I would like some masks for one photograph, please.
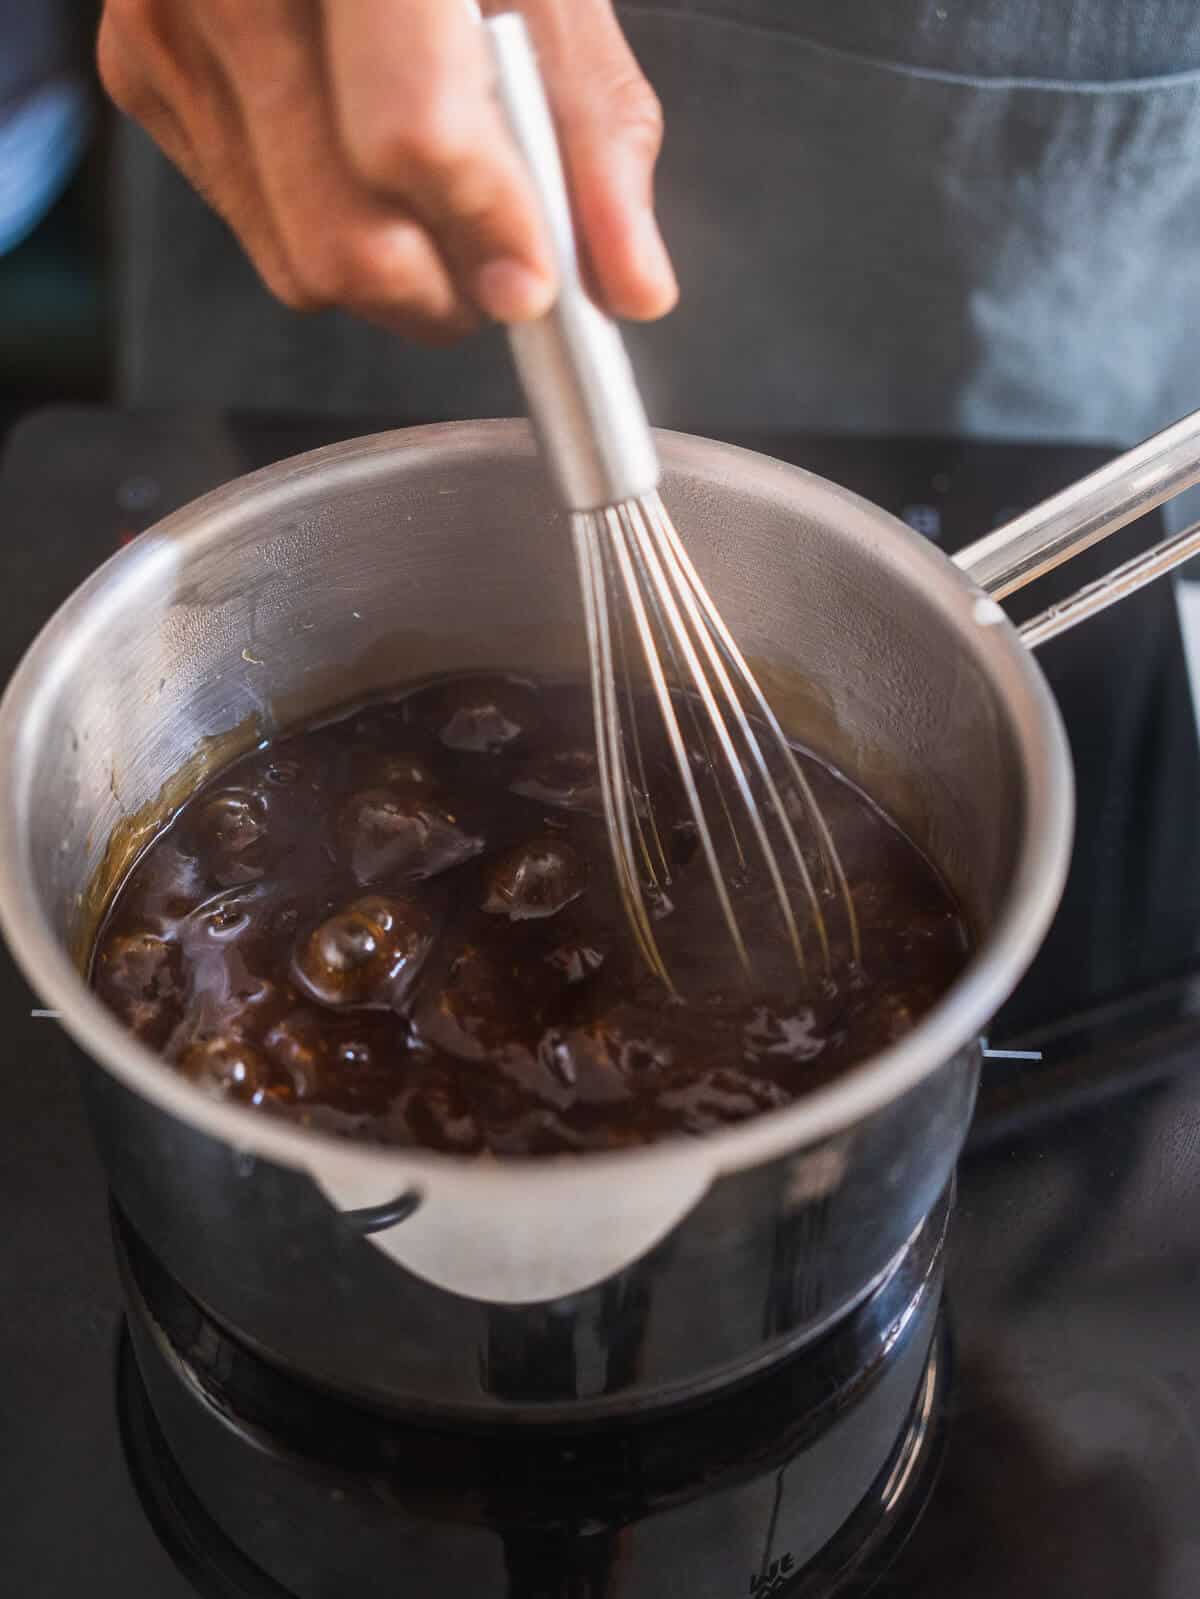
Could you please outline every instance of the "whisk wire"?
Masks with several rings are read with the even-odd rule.
[[[614,620],[620,669],[638,785],[633,811],[634,823],[651,887],[662,890],[670,886],[671,871],[655,812],[641,745],[633,686],[626,645],[623,607],[617,606]],[[615,557],[605,541],[601,550],[606,573],[612,571]],[[646,840],[647,830],[654,845],[653,856]],[[644,830],[640,814],[644,808],[646,825]]]
[[[640,738],[628,630],[633,631],[722,916],[743,971],[750,973],[749,955],[680,722],[679,703],[685,709],[741,867],[747,863],[722,775],[732,784],[756,842],[799,970],[808,972],[803,933],[784,873],[783,861],[791,859],[828,976],[832,969],[832,948],[818,890],[796,828],[785,783],[799,796],[800,814],[812,823],[830,895],[839,892],[845,907],[853,960],[859,960],[859,931],[849,889],[827,825],[790,744],[690,560],[657,492],[647,497],[572,516],[592,667],[599,781],[621,898],[644,958],[670,991],[675,992],[654,931],[646,896],[671,883],[670,862],[655,811]],[[756,710],[782,761],[782,776],[777,776],[750,716]],[[782,858],[776,851],[767,825],[772,818],[786,847]]]
[[[662,510],[662,519],[657,529],[660,552],[676,586],[690,622],[704,652],[710,670],[723,695],[739,737],[760,780],[796,868],[818,937],[826,974],[831,970],[831,955],[828,935],[812,876],[782,796],[723,659],[718,640],[714,637],[697,593],[698,579],[681,561],[668,535],[672,531]],[[795,918],[783,879],[752,796],[747,786],[747,804],[781,910],[801,968],[807,967]]]
[[[607,599],[597,526],[590,516],[573,516],[571,521],[584,608],[590,663],[598,773],[603,808],[622,904],[646,962],[673,995],[674,987],[658,947],[634,869],[630,823],[628,786],[625,780],[619,716],[617,712]]]
[[[688,680],[699,697],[758,844],[795,955],[802,972],[807,968],[799,929],[776,854],[773,849],[745,769],[697,650],[697,640],[704,649],[719,684],[725,689],[744,741],[757,758],[761,773],[766,768],[736,695],[686,588],[671,584],[670,549],[658,538],[638,505],[620,508],[639,549],[643,571],[658,598],[690,674]],[[724,878],[714,860],[709,867],[725,893]],[[818,924],[824,927],[814,895],[813,904]],[[695,633],[694,639],[685,621],[685,611]]]
[[[841,899],[849,930],[852,959],[856,965],[861,962],[861,936],[852,895],[827,822],[776,715],[697,572],[657,490],[647,497],[646,505],[664,541],[687,580],[688,587],[698,603],[720,648],[768,729],[800,797],[805,814],[816,834],[829,886]],[[776,802],[776,810],[782,821],[786,818],[786,807]],[[798,847],[790,827],[787,833],[790,848]],[[811,878],[805,869],[806,887],[811,887]]]
[[[720,780],[718,763],[714,758],[711,744],[693,695],[683,695],[682,701],[698,750],[717,796],[740,872],[745,871],[747,864],[745,852],[733,813]],[[687,681],[676,638],[669,625],[656,586],[646,569],[639,546],[635,539],[633,552],[645,585],[645,590],[657,638],[668,659],[670,679],[678,685]],[[630,515],[635,507],[621,507],[622,515]]]
[[[646,666],[681,782],[685,792],[721,911],[743,971],[750,973],[751,964],[699,794],[656,642],[643,591],[637,579],[619,508],[609,506],[601,513],[607,534],[611,541],[634,620]],[[686,641],[681,637],[679,643],[687,648]]]

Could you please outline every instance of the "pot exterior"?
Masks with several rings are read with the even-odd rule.
[[[678,1226],[644,1256],[584,1292],[531,1304],[493,1304],[448,1292],[408,1272],[375,1246],[307,1175],[247,1154],[180,1122],[93,1065],[84,1072],[89,1111],[117,1204],[140,1237],[213,1318],[277,1366],[377,1407],[444,1420],[582,1420],[673,1405],[742,1378],[820,1335],[885,1278],[949,1181],[971,1117],[980,1055],[972,1046],[871,1118],[807,1149],[720,1178]]]
[[[479,668],[562,674],[583,664],[577,582],[563,520],[550,498],[527,429],[485,422],[359,440],[267,469],[176,513],[110,561],[59,610],[26,657],[0,703],[0,922],[30,982],[85,1052],[87,1096],[118,1204],[149,1247],[212,1315],[282,1365],[376,1403],[443,1415],[582,1416],[672,1402],[738,1377],[819,1333],[879,1281],[946,1184],[966,1132],[979,1066],[977,1039],[1032,959],[1057,904],[1070,852],[1071,776],[1064,734],[1046,684],[1011,629],[942,555],[879,509],[804,473],[707,440],[661,437],[665,497],[717,602],[787,727],[886,805],[954,887],[977,934],[969,970],[913,1030],[856,1070],[784,1109],[700,1139],[564,1162],[466,1162],[421,1151],[367,1149],[209,1098],[138,1045],[84,985],[77,961],[104,900],[94,889],[143,846],[190,783],[275,729],[441,671]]]

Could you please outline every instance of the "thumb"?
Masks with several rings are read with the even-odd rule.
[[[663,315],[675,305],[678,292],[673,270],[654,215],[653,176],[663,134],[661,107],[625,39],[608,0],[524,0],[520,6],[534,39],[559,131],[577,221],[594,284],[603,303],[615,314],[644,321]]]

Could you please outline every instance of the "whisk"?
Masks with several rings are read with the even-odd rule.
[[[749,975],[751,962],[717,844],[718,829],[727,828],[738,863],[747,862],[739,821],[761,859],[801,974],[806,974],[805,933],[812,930],[825,972],[831,969],[831,946],[823,905],[840,901],[846,915],[852,960],[859,958],[858,927],[847,882],[828,827],[790,743],[684,548],[658,492],[660,469],[652,435],[620,334],[582,287],[574,224],[554,127],[531,42],[520,15],[506,12],[486,22],[502,108],[531,175],[556,259],[560,290],[555,307],[541,320],[510,329],[511,347],[536,431],[571,522],[582,593],[589,653],[600,791],[621,899],[643,957],[671,992],[675,988],[655,937],[652,907],[669,888],[671,871],[647,778],[638,731],[634,685],[637,655],[649,681],[723,919],[741,967]],[[684,725],[703,757],[710,803],[703,801]],[[813,866],[805,854],[801,832],[815,844]]]

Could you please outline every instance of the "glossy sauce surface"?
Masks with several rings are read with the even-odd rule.
[[[755,971],[750,985],[740,976],[654,708],[639,707],[640,744],[672,882],[655,906],[655,934],[684,1001],[673,1002],[636,953],[617,894],[600,807],[586,686],[463,675],[279,738],[241,759],[196,793],[142,857],[118,892],[95,946],[91,980],[108,1007],[175,1068],[222,1098],[362,1140],[506,1157],[600,1150],[707,1132],[784,1105],[845,1071],[909,1030],[951,984],[969,955],[965,926],[954,900],[926,859],[866,797],[810,756],[800,758],[838,846],[861,925],[862,967],[852,964],[848,923],[833,892],[821,887],[833,958],[829,975],[809,923],[801,976],[763,870],[747,863],[751,841],[722,828],[717,839]],[[815,841],[802,829],[816,880],[823,883]],[[702,792],[711,779],[699,748],[692,755]]]

